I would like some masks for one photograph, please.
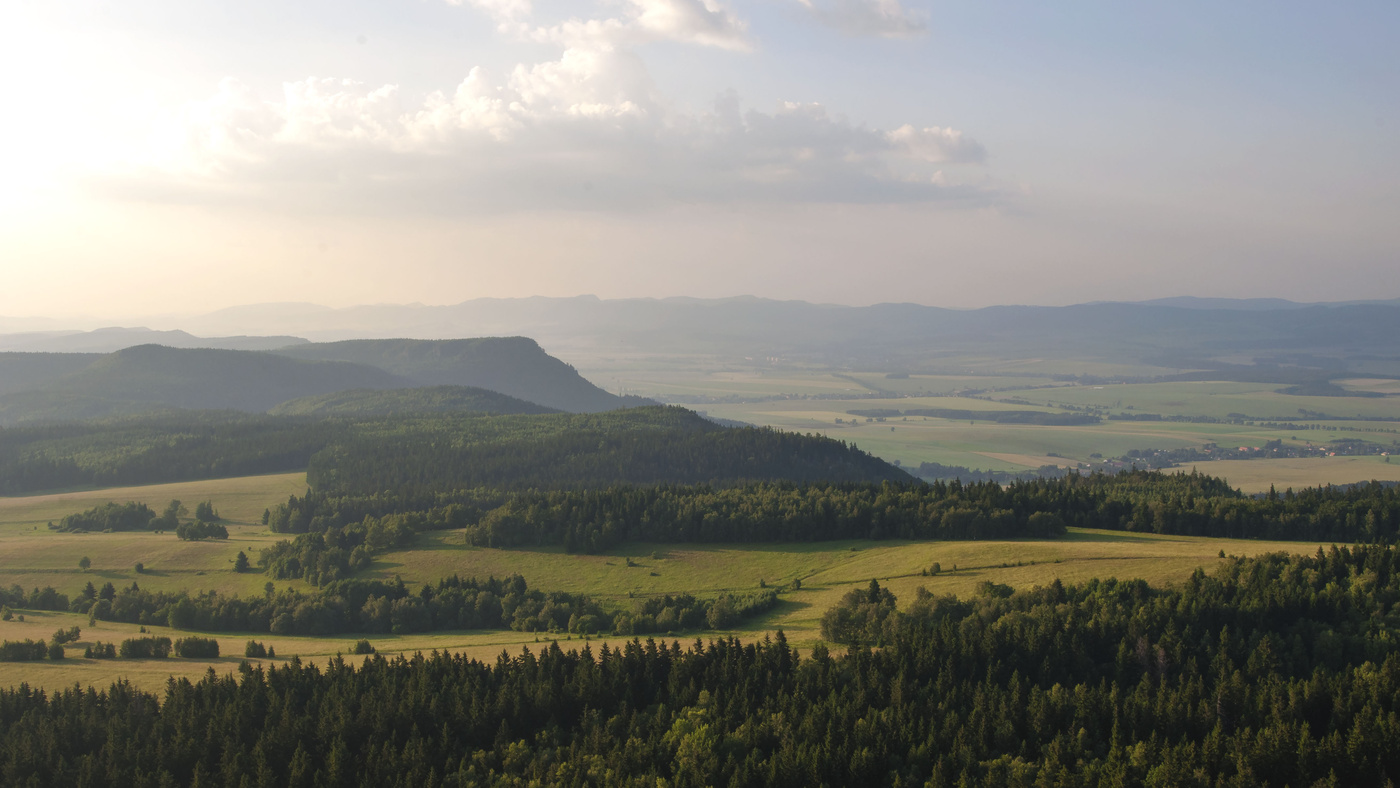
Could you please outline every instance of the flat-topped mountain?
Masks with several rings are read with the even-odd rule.
[[[105,354],[0,353],[0,424],[97,418],[174,409],[226,409],[260,413],[292,400],[356,392],[337,399],[286,406],[328,412],[340,409],[426,407],[431,411],[454,410],[512,413],[537,413],[553,411],[600,412],[646,401],[612,395],[584,379],[570,366],[544,352],[532,339],[514,337],[459,340],[378,340],[299,345],[273,352],[140,345]],[[485,391],[376,395],[372,392],[442,386],[469,387]]]
[[[291,358],[307,360],[351,362],[376,367],[423,386],[470,386],[497,392],[555,409],[573,412],[600,412],[630,405],[647,404],[645,400],[618,397],[599,388],[585,379],[571,366],[545,352],[534,339],[523,337],[491,337],[471,339],[428,340],[404,339],[357,340],[299,345],[279,350],[278,354]]]

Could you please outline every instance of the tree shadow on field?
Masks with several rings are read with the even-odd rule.
[[[752,630],[757,629],[779,629],[774,624],[777,619],[814,607],[811,602],[780,598],[773,608],[763,614],[744,620],[739,628]]]
[[[1069,531],[1062,539],[1051,541],[1070,542],[1113,542],[1140,543],[1161,541],[1165,535],[1152,533],[1134,532],[1084,531]]]

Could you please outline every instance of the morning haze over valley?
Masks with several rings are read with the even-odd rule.
[[[888,0],[424,0],[412,3],[20,2],[0,10],[11,119],[0,132],[0,737],[0,784],[22,786],[1275,786],[1391,785],[1400,778],[1400,197],[1398,9],[1386,4],[1191,3],[1155,8]]]

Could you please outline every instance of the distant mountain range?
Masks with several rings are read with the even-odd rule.
[[[308,342],[305,338],[290,336],[254,336],[198,337],[181,330],[158,331],[143,327],[130,328],[111,327],[88,331],[40,331],[0,335],[0,352],[91,353],[107,353],[142,344],[156,344],[169,347],[253,350],[271,350]]]
[[[1313,356],[1334,367],[1361,355],[1395,360],[1400,351],[1400,301],[1311,306],[1283,301],[1180,298],[1151,303],[1096,303],[1062,307],[1002,306],[973,310],[952,310],[906,303],[853,307],[743,297],[724,299],[601,299],[586,296],[571,298],[479,299],[451,306],[381,305],[336,309],[300,304],[257,305],[224,310],[187,321],[189,330],[214,334],[241,333],[252,327],[319,340],[396,335],[428,338],[512,334],[531,336],[560,356],[576,360],[610,354],[702,355],[733,359],[777,357],[849,367],[927,367],[938,358],[958,354],[986,354],[1003,358],[1070,357],[1191,368],[1209,367],[1211,359],[1250,357],[1294,364]]]
[[[441,386],[476,387],[487,391],[438,397],[435,407],[440,410],[455,402],[459,409],[517,413],[546,411],[599,412],[649,401],[612,395],[588,382],[571,367],[545,353],[533,340],[514,337],[459,340],[388,340],[350,341],[318,345],[303,342],[274,352],[139,345],[108,354],[0,353],[0,424],[81,419],[145,413],[167,409],[225,409],[260,413],[293,399],[301,402],[288,408],[310,410],[391,407],[391,396],[330,399],[315,405],[303,399],[359,390],[388,390]],[[427,402],[427,395],[400,396],[404,402]]]
[[[183,319],[170,339],[200,347],[283,343],[279,353],[294,358],[364,362],[423,384],[473,385],[528,399],[521,390],[505,390],[502,383],[458,376],[465,359],[418,355],[394,345],[336,346],[346,339],[451,339],[476,336],[530,336],[555,355],[585,366],[615,356],[696,357],[739,362],[776,358],[839,368],[940,370],[941,359],[964,356],[1093,360],[1163,367],[1167,371],[1217,369],[1223,365],[1258,364],[1400,376],[1400,300],[1307,305],[1278,299],[1169,298],[1137,303],[1090,303],[1064,307],[1006,306],[961,310],[895,303],[855,307],[743,297],[723,299],[605,299],[583,296],[568,298],[477,299],[450,306],[370,305],[339,309],[301,303],[248,305]],[[155,332],[144,329],[110,329],[86,334],[24,334],[28,349],[112,349],[148,342]],[[440,363],[459,372],[433,372]],[[277,337],[252,337],[255,332],[274,333]],[[14,387],[0,379],[0,392]]]

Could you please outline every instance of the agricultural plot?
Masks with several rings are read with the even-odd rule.
[[[1347,418],[1400,420],[1400,398],[1378,397],[1304,396],[1282,393],[1285,384],[1207,381],[1203,382],[1171,382],[1093,386],[1071,386],[1052,389],[1004,390],[995,394],[995,398],[1020,397],[1037,403],[1060,404],[1105,408],[1114,412],[1129,411],[1167,415],[1204,416],[1223,419],[1239,413],[1256,420],[1309,421],[1305,411]]]
[[[1213,567],[1222,549],[1227,555],[1254,555],[1277,551],[1312,553],[1318,544],[1243,541],[1076,530],[1059,540],[918,543],[854,541],[813,544],[741,545],[631,545],[611,556],[577,556],[555,551],[492,550],[459,545],[460,533],[427,534],[416,548],[386,555],[366,576],[388,578],[399,575],[412,585],[454,573],[471,576],[523,574],[533,586],[588,594],[611,608],[624,608],[647,596],[688,593],[710,598],[724,591],[756,591],[759,579],[783,590],[778,608],[738,629],[725,632],[679,632],[653,637],[685,641],[724,634],[758,640],[781,628],[796,647],[808,650],[820,640],[820,616],[850,590],[877,578],[907,605],[921,586],[936,594],[971,595],[984,580],[1026,589],[1054,581],[1081,582],[1095,577],[1141,578],[1158,585],[1181,581],[1199,566]],[[90,660],[80,658],[83,647],[96,640],[115,642],[137,635],[137,626],[106,621],[90,627],[83,615],[39,612],[27,614],[25,622],[0,622],[0,637],[7,639],[46,638],[56,629],[80,625],[83,638],[70,647],[70,658],[61,662],[8,663],[4,668],[8,683],[27,682],[34,686],[102,685],[120,677],[148,689],[159,689],[170,675],[198,678],[211,668],[223,673],[235,670],[249,638],[272,646],[281,662],[295,655],[304,661],[322,662],[348,652],[357,635],[320,638],[275,636],[265,633],[191,633],[151,626],[150,633],[174,638],[192,634],[216,637],[222,654],[217,660]],[[557,638],[575,640],[577,636],[501,631],[451,631],[367,637],[379,652],[388,654],[445,649],[486,660]],[[592,638],[593,648],[625,639],[606,637]],[[942,570],[935,576],[923,574],[936,562]],[[629,556],[638,566],[626,567]]]
[[[1194,466],[1198,471],[1227,479],[1232,486],[1248,493],[1266,492],[1272,486],[1279,490],[1329,484],[1344,484],[1373,479],[1391,481],[1400,480],[1400,460],[1388,464],[1383,457],[1331,457],[1327,458],[1292,458],[1272,460],[1225,460],[1199,463]]]
[[[1293,447],[1322,446],[1339,439],[1359,439],[1388,446],[1400,439],[1400,398],[1299,396],[1281,393],[1284,384],[1221,382],[1173,382],[1098,386],[1055,384],[1045,378],[978,376],[918,376],[892,379],[880,374],[858,373],[847,376],[873,390],[884,388],[890,396],[725,402],[704,407],[713,416],[791,431],[817,433],[852,443],[882,458],[913,468],[924,462],[995,471],[1026,471],[1049,465],[1069,466],[1128,455],[1132,451],[1199,448],[1211,442],[1223,447],[1260,447],[1274,440]],[[1386,464],[1382,457],[1228,461],[1217,468],[1200,463],[1201,472],[1225,476],[1248,489],[1364,481],[1369,479],[1400,480],[1400,464]],[[1299,425],[1303,429],[1283,429],[1249,424],[1106,420],[1097,424],[1054,426],[896,415],[880,421],[851,416],[847,411],[885,408],[905,412],[918,409],[1007,410],[1066,413],[1060,406],[1105,408],[1114,413],[1154,413],[1166,416],[1202,416],[1219,419],[1277,420]],[[927,381],[982,387],[978,397],[908,396],[900,391],[936,391]],[[1362,379],[1343,382],[1357,389],[1384,393],[1394,380]],[[1303,412],[1359,417],[1353,420],[1306,418]],[[1032,385],[1017,389],[1006,384],[1030,380]]]

